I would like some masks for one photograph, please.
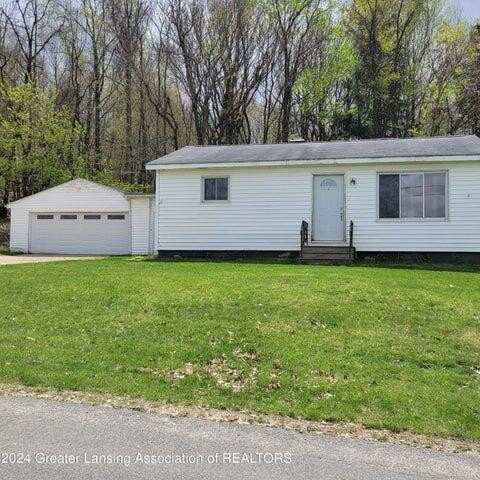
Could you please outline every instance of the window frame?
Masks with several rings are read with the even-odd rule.
[[[388,223],[392,222],[394,223],[403,222],[407,223],[416,222],[445,222],[449,221],[449,170],[441,169],[431,169],[427,170],[407,170],[377,171],[376,189],[376,222]],[[404,175],[406,174],[415,174],[419,175],[432,174],[445,174],[445,217],[401,217],[401,178],[399,178],[399,218],[380,218],[380,175]],[[423,215],[425,215],[425,179],[423,179]]]
[[[201,203],[209,204],[222,203],[230,203],[230,175],[206,175],[201,177]],[[227,199],[214,199],[216,200],[205,199],[205,179],[227,179]]]

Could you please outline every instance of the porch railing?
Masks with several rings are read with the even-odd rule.
[[[354,222],[352,221],[350,221],[349,228],[349,255],[352,260],[354,259],[354,249],[353,244],[354,226]]]
[[[303,250],[305,246],[308,246],[309,232],[309,227],[308,223],[304,219],[301,224],[300,233],[300,258],[303,258]]]
[[[300,233],[300,258],[303,258],[303,253],[304,247],[307,247],[309,243],[309,225],[307,221],[303,220],[301,224]],[[353,260],[355,259],[354,236],[354,222],[350,220],[349,225],[349,237],[348,250],[350,259]]]

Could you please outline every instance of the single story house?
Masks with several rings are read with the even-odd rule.
[[[10,249],[17,252],[55,254],[87,254],[110,255],[141,254],[154,253],[154,194],[130,194],[117,189],[82,179],[76,179],[13,202],[7,205],[10,210],[11,223],[10,230]]]
[[[268,145],[202,146],[186,147],[148,163],[146,168],[156,173],[155,250],[160,253],[170,251],[301,251],[315,258],[329,258],[328,254],[351,256],[350,244],[359,252],[480,252],[480,138],[472,135],[447,137],[274,144]]]
[[[155,172],[156,196],[135,196],[85,180],[76,180],[11,203],[11,250],[38,253],[139,254],[143,253],[202,252],[290,251],[301,252],[304,259],[351,259],[353,252],[395,252],[480,253],[480,139],[475,136],[448,137],[321,142],[317,143],[297,142],[267,145],[199,146],[186,147],[148,163],[146,168]]]

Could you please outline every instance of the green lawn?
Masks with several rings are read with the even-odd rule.
[[[320,420],[360,422],[365,425],[480,440],[480,271],[442,268],[385,268],[372,266],[325,267],[275,263],[181,262],[136,261],[126,258],[8,266],[0,267],[0,381],[118,394],[182,403],[282,414]]]

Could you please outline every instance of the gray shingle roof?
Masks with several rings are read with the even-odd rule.
[[[305,160],[364,159],[403,157],[464,156],[480,155],[480,138],[474,135],[460,136],[400,139],[384,139],[303,143],[262,144],[209,146],[187,146],[148,163],[148,166],[229,163],[267,162]]]

